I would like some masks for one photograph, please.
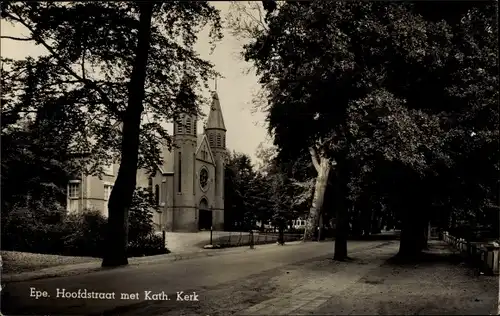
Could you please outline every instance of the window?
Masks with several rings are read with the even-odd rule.
[[[223,135],[222,138],[222,147],[226,148],[224,147],[226,147],[226,142],[225,135]]]
[[[153,183],[153,179],[154,178],[150,177],[148,179],[148,190],[151,194],[152,193]]]
[[[204,168],[200,170],[200,185],[203,191],[206,191],[208,183],[209,175],[207,169]]]
[[[212,148],[214,145],[214,135],[211,133],[209,136],[209,144]]]
[[[78,199],[80,196],[80,183],[69,183],[68,188],[68,195],[70,199]]]
[[[103,170],[104,174],[107,175],[114,175],[114,165],[112,164],[109,165],[104,167]]]
[[[217,136],[217,147],[221,147],[221,136],[219,133]]]
[[[153,202],[153,179],[154,178],[150,177],[148,179],[148,192],[150,195],[149,200],[150,198],[150,202]]]
[[[178,122],[177,123],[177,133],[182,133],[182,123]]]
[[[108,214],[108,207],[109,199],[111,195],[111,190],[112,192],[113,185],[109,184],[104,184],[104,210],[105,214]]]
[[[197,122],[195,119],[193,123],[194,131],[194,135],[197,135]]]
[[[162,181],[161,186],[161,192],[167,192],[166,189],[166,181]],[[162,206],[163,204],[164,206],[167,202],[168,195],[165,195],[163,198]],[[159,210],[158,210],[158,211],[162,212]]]
[[[187,117],[186,120],[186,133],[189,134],[191,133],[191,118]]]
[[[182,156],[180,151],[178,154],[178,192],[180,193],[182,189]]]
[[[104,198],[107,202],[109,200],[113,186],[114,185],[105,184],[104,187]]]
[[[155,192],[154,196],[155,200],[155,205],[159,206],[160,204],[160,190],[159,185],[155,185]]]

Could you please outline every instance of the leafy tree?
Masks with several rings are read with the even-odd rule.
[[[159,153],[160,142],[167,140],[171,145],[171,139],[161,124],[166,121],[178,119],[181,112],[196,113],[204,100],[199,89],[215,74],[210,63],[199,58],[194,49],[198,31],[207,24],[212,26],[211,39],[216,40],[221,38],[219,12],[206,2],[174,2],[78,2],[72,3],[8,2],[3,6],[2,17],[7,21],[21,25],[30,32],[26,38],[1,35],[4,40],[32,41],[46,49],[47,55],[16,61],[2,59],[2,71],[10,75],[6,94],[1,96],[6,102],[12,118],[23,115],[45,105],[50,106],[53,112],[64,113],[72,124],[72,130],[67,133],[71,151],[88,153],[90,158],[81,161],[92,173],[102,172],[102,166],[120,157],[120,166],[117,178],[110,197],[109,208],[107,248],[102,266],[114,266],[127,264],[127,227],[128,213],[136,183],[136,171],[138,167],[152,168],[161,161]],[[34,70],[39,76],[30,75]]]
[[[493,52],[497,34],[494,13],[496,4],[480,2],[449,14],[454,4],[424,9],[425,5],[410,3],[330,2],[288,2],[266,16],[266,29],[256,34],[252,42],[244,47],[246,59],[254,63],[267,94],[269,127],[282,158],[291,159],[303,155],[307,147],[311,152],[319,174],[310,222],[315,224],[332,163],[336,163],[334,180],[337,211],[337,236],[335,244],[335,258],[342,260],[347,256],[348,211],[360,195],[352,192],[369,190],[378,195],[404,221],[400,254],[413,255],[423,248],[432,204],[450,198],[442,193],[431,194],[428,188],[439,165],[450,166],[461,157],[465,157],[463,148],[451,153],[448,147],[454,135],[470,135],[473,130],[481,130],[481,134],[492,141],[498,116],[492,101],[496,96],[496,56]],[[485,176],[480,186],[491,188],[497,186]],[[475,202],[484,201],[484,197],[467,194]],[[359,187],[369,178],[376,185]],[[454,179],[440,173],[448,181]]]
[[[252,227],[258,219],[255,202],[259,191],[256,187],[257,183],[256,174],[251,163],[250,157],[244,154],[233,152],[230,156],[226,165],[225,178],[225,209],[232,215],[231,222],[244,229]]]

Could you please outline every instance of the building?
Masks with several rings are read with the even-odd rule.
[[[149,176],[146,170],[139,169],[137,173],[137,187],[151,188],[160,209],[152,216],[157,230],[178,231],[195,231],[213,228],[221,231],[224,227],[224,163],[227,154],[226,147],[226,130],[219,100],[217,93],[213,92],[211,108],[203,133],[197,134],[197,117],[193,115],[184,115],[179,121],[174,123],[174,148],[170,152],[166,146],[162,150],[164,163],[159,166],[155,176]],[[78,179],[71,180],[68,185],[68,211],[72,212],[87,209],[96,209],[100,211],[106,216],[108,201],[118,170],[119,165],[115,164],[107,167],[102,177],[83,175]]]

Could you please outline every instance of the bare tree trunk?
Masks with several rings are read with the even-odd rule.
[[[103,256],[102,267],[110,267],[128,264],[127,256],[128,236],[128,213],[136,183],[136,176],[138,164],[139,140],[141,117],[143,110],[142,104],[145,92],[146,69],[150,43],[151,23],[154,3],[150,2],[142,2],[140,8],[140,16],[136,54],[128,90],[128,103],[123,122],[121,157],[119,172],[110,197],[107,231],[106,250]]]
[[[312,203],[306,223],[304,234],[304,241],[310,241],[313,237],[315,232],[319,217],[321,211],[323,206],[324,201],[324,197],[326,190],[328,182],[328,178],[331,168],[331,164],[329,160],[325,158],[321,157],[319,163],[318,161],[317,152],[313,149],[311,149],[311,157],[314,165],[318,173],[316,181],[314,194]]]

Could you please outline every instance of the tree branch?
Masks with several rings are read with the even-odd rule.
[[[0,39],[9,39],[19,41],[30,41],[35,39],[33,37],[27,38],[23,38],[11,36],[9,36],[3,35],[5,36],[0,36]]]
[[[320,170],[320,165],[318,159],[317,153],[315,149],[312,147],[310,147],[309,149],[309,153],[310,152],[313,165],[315,168],[318,173]]]
[[[91,80],[85,79],[80,76],[64,63],[63,59],[56,53],[54,49],[43,40],[40,35],[36,35],[35,31],[29,24],[22,20],[20,16],[16,17],[9,13],[4,12],[4,16],[7,16],[20,23],[28,29],[33,35],[33,39],[38,43],[45,47],[54,58],[56,58],[62,68],[66,70],[70,75],[83,82],[87,86],[97,91],[103,100],[103,102],[109,106],[113,112],[121,118],[123,118],[123,112],[119,110],[117,104],[113,102],[108,98],[107,94],[98,87],[96,83]]]

